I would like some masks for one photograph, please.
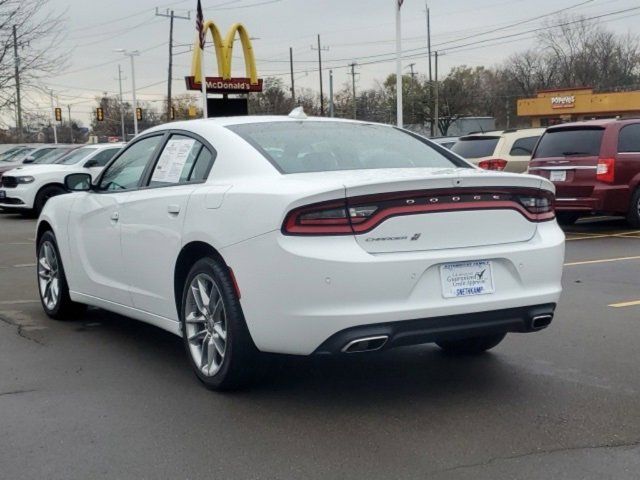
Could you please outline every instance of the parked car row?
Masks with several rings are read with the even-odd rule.
[[[14,151],[15,155],[10,155],[5,159],[0,161],[0,207],[5,211],[21,213],[28,216],[39,214],[46,203],[50,198],[67,192],[64,186],[64,177],[70,173],[79,172],[86,172],[95,178],[114,155],[121,149],[124,144],[109,143],[90,145],[49,145],[34,147],[27,147],[23,149]]]
[[[625,216],[630,225],[640,228],[640,119],[605,119],[564,124],[542,129],[524,129],[477,133],[460,137],[450,149],[482,169],[535,174],[550,180],[556,186],[556,209],[558,221],[564,224],[572,224],[581,217],[599,214]]]

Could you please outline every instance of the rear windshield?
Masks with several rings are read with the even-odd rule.
[[[598,156],[600,152],[601,142],[604,130],[599,128],[597,129],[592,128],[588,129],[583,128],[581,129],[566,129],[552,130],[548,131],[542,136],[534,154],[534,158],[564,157],[573,156]]]
[[[466,159],[471,159],[492,156],[494,152],[500,137],[483,136],[479,137],[461,138],[451,149],[451,150]]]
[[[410,134],[392,127],[359,123],[306,121],[300,122],[290,122],[286,121],[234,125],[227,127],[257,148],[263,155],[283,173],[292,173],[389,168],[405,168],[434,167],[439,168],[470,167],[452,156],[449,156],[433,147],[428,142]]]

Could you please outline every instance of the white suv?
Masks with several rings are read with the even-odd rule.
[[[489,170],[502,170],[517,173],[524,173],[527,169],[534,148],[545,129],[543,128],[532,128],[528,129],[516,129],[470,134],[459,138],[451,150],[481,168]]]
[[[31,214],[38,215],[49,198],[65,193],[64,178],[70,173],[82,172],[89,173],[95,178],[122,147],[124,143],[112,143],[108,144],[99,144],[86,146],[75,150],[51,164],[36,164],[20,166],[4,173],[0,179],[0,207],[5,210],[18,212],[29,215]]]

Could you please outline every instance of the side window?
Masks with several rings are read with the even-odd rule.
[[[191,182],[202,181],[206,175],[213,160],[213,156],[203,144],[193,138],[184,135],[174,134],[167,142],[154,168],[149,185],[152,186],[163,186],[188,183]]]
[[[104,167],[114,156],[120,149],[118,148],[113,148],[111,149],[106,149],[96,154],[93,158],[88,161],[93,163],[93,167]]]
[[[124,190],[134,188],[138,186],[147,165],[152,159],[154,152],[162,140],[163,135],[155,135],[157,136],[148,137],[138,141],[125,150],[119,158],[106,169],[100,181],[99,190]]]
[[[618,152],[622,153],[627,152],[640,152],[640,124],[632,124],[624,127],[620,130],[618,142]]]
[[[538,136],[529,137],[521,138],[515,141],[508,155],[517,156],[531,156],[537,142],[540,137]]]

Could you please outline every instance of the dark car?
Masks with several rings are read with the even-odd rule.
[[[570,225],[580,217],[594,214],[623,215],[633,227],[640,227],[640,119],[631,119],[619,120],[610,119],[564,124],[548,128],[535,148],[529,168],[529,172],[549,179],[556,185],[556,209],[558,221]]]

